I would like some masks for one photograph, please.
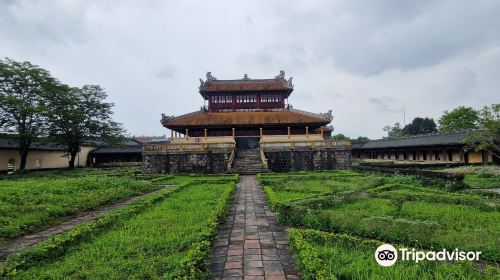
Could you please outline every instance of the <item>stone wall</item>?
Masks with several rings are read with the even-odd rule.
[[[326,170],[349,169],[351,168],[351,150],[345,149],[321,149],[317,150],[305,149],[303,150],[266,150],[265,155],[268,161],[269,170],[273,172],[307,171],[320,170]]]
[[[214,173],[223,173],[227,172],[227,165],[231,154],[227,152],[212,152],[208,151],[206,152],[193,152],[163,153],[144,153],[143,156],[142,169],[144,173],[201,173],[205,174]]]

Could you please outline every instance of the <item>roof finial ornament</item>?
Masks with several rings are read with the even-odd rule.
[[[284,70],[280,70],[279,75],[274,78],[276,79],[285,80],[285,72]]]
[[[251,79],[247,76],[249,75],[245,73],[243,79],[244,80],[249,80]]]
[[[168,116],[163,113],[161,115],[162,117],[160,122],[162,123],[162,124],[167,122],[175,118],[172,114],[172,116]]]
[[[320,115],[324,118],[329,121],[332,121],[333,119],[332,110],[328,110],[328,112],[326,113],[320,113]]]
[[[216,77],[212,76],[211,72],[207,72],[206,75],[207,82],[210,81],[217,80]]]

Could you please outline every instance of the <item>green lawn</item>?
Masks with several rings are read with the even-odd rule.
[[[103,175],[124,176],[138,174],[140,173],[140,167],[123,167],[101,168],[86,167],[84,168],[66,169],[44,170],[32,171],[28,171],[24,173],[6,174],[0,174],[0,180],[28,179],[29,178],[45,178],[43,179],[52,178],[59,178],[76,177],[96,175]]]
[[[180,263],[195,243],[201,241],[203,231],[208,225],[216,210],[217,201],[226,189],[229,184],[201,184],[197,183],[187,187],[145,212],[125,221],[118,223],[103,234],[91,240],[73,248],[62,258],[33,267],[16,275],[14,279],[76,278],[83,279],[127,279],[154,279],[159,278],[170,279],[179,274]]]
[[[335,277],[339,279],[414,279],[493,279],[499,275],[500,269],[490,266],[482,266],[482,274],[476,265],[470,262],[461,262],[451,263],[424,261],[417,263],[406,261],[399,261],[391,267],[383,267],[378,265],[373,256],[375,250],[382,242],[363,239],[341,234],[332,234],[310,230],[292,230],[289,237],[291,245],[296,253],[295,258],[297,263],[304,273],[304,279],[335,279]]]
[[[221,214],[221,208],[229,203],[229,193],[234,187],[234,177],[224,177],[200,178],[191,182],[181,189],[145,211],[130,218],[117,221],[106,231],[80,244],[71,247],[66,254],[60,257],[48,260],[14,274],[12,279],[146,279],[171,279],[183,275],[183,270],[186,264],[191,264],[193,257],[198,252],[196,244],[202,244],[200,249],[210,245],[210,236],[214,234],[217,220]],[[204,257],[200,263],[204,264],[208,258]]]
[[[439,180],[424,180],[409,176],[401,176],[340,171],[341,172],[321,172],[297,174],[282,174],[260,175],[259,179],[264,188],[271,206],[277,212],[280,221],[289,225],[304,228],[317,229],[329,232],[345,233],[364,238],[375,238],[381,241],[426,249],[441,248],[482,251],[482,257],[492,261],[500,262],[500,201],[498,197],[473,194],[461,190],[453,191],[447,183]],[[328,244],[318,249],[327,260],[330,254],[344,254],[347,260],[357,263],[354,253],[337,244]],[[339,278],[351,278],[364,279],[371,278],[356,269],[345,268],[340,272],[341,263],[332,270]],[[456,269],[466,277],[478,278],[476,269],[462,271],[462,268],[453,268],[451,264],[444,271],[450,271]],[[403,279],[405,275],[412,275],[410,279],[422,278],[420,273],[413,268],[408,268],[413,274],[401,273]],[[439,271],[432,270],[425,273],[425,278],[432,279],[441,275]],[[374,272],[375,278],[391,278],[394,275]]]
[[[10,180],[0,180],[0,240],[15,237],[27,232],[36,230],[53,222],[62,217],[91,209],[122,199],[158,188],[158,184],[143,180],[139,180],[129,177],[89,176],[82,176],[74,178],[50,178],[29,178]]]

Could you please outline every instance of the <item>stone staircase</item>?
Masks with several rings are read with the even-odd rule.
[[[246,175],[255,174],[260,173],[267,172],[262,163],[260,154],[260,150],[258,149],[237,149],[235,152],[235,157],[233,161],[233,165],[231,171],[232,173],[236,173]]]

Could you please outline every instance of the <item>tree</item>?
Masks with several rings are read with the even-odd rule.
[[[417,117],[409,124],[405,126],[402,130],[403,134],[408,135],[415,135],[428,133],[437,132],[437,126],[435,122],[432,118],[425,118]]]
[[[41,68],[28,62],[17,62],[6,57],[4,60],[0,60],[0,131],[11,134],[19,144],[20,162],[20,170],[25,170],[27,159],[32,143],[42,135],[46,126],[46,119],[44,116],[45,105],[41,101],[41,96],[45,94],[56,82],[47,70]]]
[[[119,123],[112,121],[112,108],[115,104],[103,102],[107,96],[105,92],[100,86],[94,85],[86,85],[81,88],[71,88],[65,85],[59,85],[56,90],[52,91],[54,94],[47,95],[46,101],[49,105],[48,116],[50,116],[49,125],[49,139],[65,145],[69,156],[69,168],[74,168],[76,155],[79,151],[82,144],[86,142],[99,139],[109,143],[112,142],[119,142],[123,139],[121,135],[124,131]]]
[[[393,125],[395,126],[389,126],[389,125],[384,127],[383,130],[387,133],[387,137],[390,138],[400,138],[404,136],[405,136],[399,122],[398,122]]]
[[[342,134],[337,134],[332,136],[332,140],[337,141],[349,141],[352,140],[348,137]]]
[[[363,142],[367,142],[371,140],[367,137],[361,136],[358,137],[354,140],[356,141]]]
[[[495,156],[500,158],[500,104],[494,104],[489,107],[485,107],[481,110],[480,115],[479,125],[481,129],[473,132],[467,133],[464,142],[466,145],[466,149],[470,150],[479,151],[484,150],[488,151]]]
[[[470,107],[459,106],[461,107],[456,108],[450,112],[444,110],[443,114],[439,120],[439,130],[442,132],[447,132],[466,129],[471,129],[478,128],[480,117],[479,111],[478,111]]]

